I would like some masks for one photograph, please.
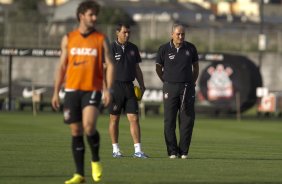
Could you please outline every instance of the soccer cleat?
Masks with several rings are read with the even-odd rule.
[[[122,153],[119,151],[117,152],[113,152],[112,156],[114,157],[112,158],[119,158],[123,157]]]
[[[143,152],[137,152],[133,154],[133,157],[136,158],[145,158],[143,159],[150,158]]]
[[[188,155],[181,155],[181,159],[188,159]]]
[[[172,159],[176,159],[178,157],[175,155],[170,155],[169,158]]]
[[[100,162],[93,162],[91,163],[92,167],[92,177],[95,182],[100,182],[102,178],[102,166]]]
[[[65,181],[65,184],[76,184],[85,183],[85,178],[79,174],[74,174],[72,178],[69,180]]]

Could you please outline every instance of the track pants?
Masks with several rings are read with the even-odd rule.
[[[172,83],[164,82],[163,89],[164,113],[164,133],[167,150],[168,155],[187,155],[188,153],[193,131],[195,115],[194,107],[195,97],[195,87],[186,83]],[[178,115],[180,140],[179,141],[179,145],[177,144],[176,129],[176,123],[177,113]]]

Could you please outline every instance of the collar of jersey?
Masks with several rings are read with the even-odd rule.
[[[92,28],[94,29],[89,32],[85,34],[82,33],[78,30],[81,36],[85,38],[86,37],[90,35],[91,34],[97,30],[94,28]]]
[[[128,42],[125,42],[125,44],[122,44],[117,41],[119,40],[115,40],[115,43],[121,47],[126,47]]]
[[[173,40],[172,40],[168,43],[170,43],[170,47],[173,49],[176,49],[175,45],[173,44]],[[184,40],[182,44],[179,48],[179,49],[185,46],[186,44]]]

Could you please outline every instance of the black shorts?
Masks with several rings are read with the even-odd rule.
[[[63,108],[64,116],[64,123],[69,124],[82,121],[82,112],[83,108],[89,105],[94,106],[98,108],[101,102],[101,99],[102,95],[101,91],[81,91],[78,90],[74,91],[70,91],[66,92],[64,100],[64,110]]]
[[[134,92],[134,86],[132,82],[125,82],[115,81],[113,87],[113,99],[109,109],[110,114],[116,115],[120,115],[123,109],[126,114],[138,114],[139,112],[138,104],[137,99]]]

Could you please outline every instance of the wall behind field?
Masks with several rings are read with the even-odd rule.
[[[281,76],[282,68],[282,54],[274,53],[267,53],[263,55],[263,59],[261,69],[261,73],[263,81],[264,86],[274,91],[282,91],[282,74]],[[142,70],[145,74],[144,75],[144,79],[147,84],[147,86],[154,88],[159,88],[163,87],[159,79],[156,74],[155,69],[155,65],[154,61],[147,61],[149,62],[144,62],[141,64]],[[251,60],[258,66],[259,62],[257,53],[237,53],[247,57]],[[200,62],[200,71],[204,69],[207,65],[207,63],[205,62]]]
[[[48,58],[26,57],[13,57],[13,64],[12,79],[14,83],[28,86],[32,84],[36,86],[53,86],[55,70],[56,70],[56,66],[60,58]],[[264,53],[263,60],[261,68],[261,74],[263,78],[263,82],[265,87],[267,87],[271,90],[280,91],[282,90],[282,77],[281,73],[282,69],[282,55],[277,53]],[[147,88],[161,88],[162,84],[156,74],[155,69],[155,65],[154,60],[143,60],[140,66],[144,74],[144,78]],[[8,64],[9,62],[8,57],[0,57],[0,82],[1,86],[2,86],[8,83]],[[241,54],[246,56],[258,65],[258,54],[256,53]],[[200,69],[202,70],[206,67],[207,63],[200,62]]]
[[[258,58],[257,45],[259,30],[258,25],[252,24],[224,24],[217,22],[218,23],[210,26],[204,25],[198,26],[189,25],[186,31],[186,39],[195,44],[200,53],[209,52],[232,53],[236,53],[247,56],[258,65]],[[26,22],[18,23],[6,22],[2,27],[3,31],[0,35],[0,47],[40,48],[58,48],[63,35],[77,26],[75,23],[63,23],[55,22],[34,24]],[[54,74],[58,58],[15,57],[13,59],[13,74],[12,78],[15,83],[19,83],[49,86],[53,86]],[[264,31],[267,38],[267,48],[264,54],[261,70],[264,85],[271,90],[282,90],[282,75],[280,75],[282,68],[282,29],[278,26],[265,26]],[[157,51],[159,45],[170,40],[171,23],[157,22],[144,22],[131,27],[131,36],[130,40],[138,46],[140,50],[144,50],[153,52]],[[154,88],[161,88],[161,83],[155,72],[155,65],[153,60],[145,60],[141,65],[147,87]],[[8,57],[0,57],[0,86],[8,84]],[[114,25],[98,25],[98,29],[102,31],[108,36],[111,41],[115,39]],[[200,66],[201,70],[206,66],[203,62]]]
[[[264,86],[269,88],[270,90],[277,91],[282,91],[282,74],[281,76],[282,68],[282,54],[280,53],[266,53],[268,54],[264,54],[262,59],[261,72]],[[247,56],[258,65],[259,64],[258,55],[257,53],[252,53],[245,55]]]

